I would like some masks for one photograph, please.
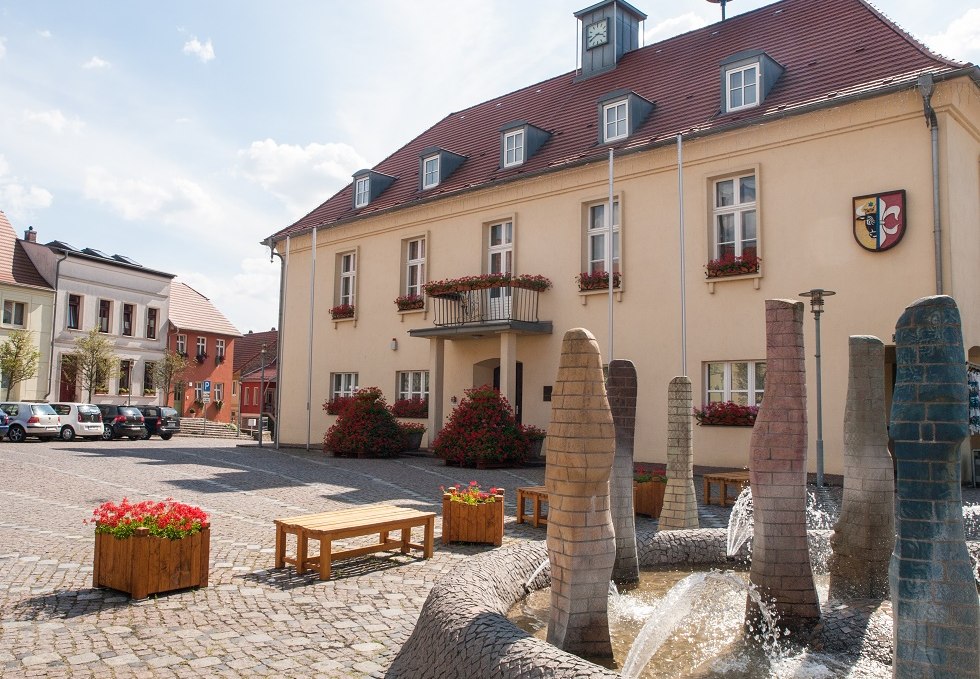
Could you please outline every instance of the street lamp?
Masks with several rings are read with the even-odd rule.
[[[798,294],[810,299],[811,309],[815,319],[815,341],[817,410],[816,466],[816,482],[818,488],[823,487],[824,455],[822,429],[822,389],[821,366],[821,342],[820,317],[824,310],[824,298],[835,295],[834,291],[816,288]]]
[[[265,367],[267,348],[267,343],[261,344],[261,365],[260,384],[258,424],[259,428],[258,444],[259,448],[263,446],[263,418],[264,396],[264,381]]]

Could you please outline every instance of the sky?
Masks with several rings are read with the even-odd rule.
[[[147,267],[171,273],[209,298],[241,332],[267,330],[277,325],[280,264],[260,242],[310,211],[350,182],[354,171],[373,166],[451,112],[575,69],[577,48],[575,12],[596,0],[541,0],[363,0],[351,4],[330,0],[171,0],[151,3],[120,0],[0,0],[0,205],[19,235],[33,225],[41,242],[59,240],[133,258]],[[939,54],[963,61],[980,63],[980,0],[878,0],[876,7]],[[630,0],[649,16],[644,26],[644,45],[719,21],[720,7],[705,0]],[[770,0],[730,0],[729,17],[775,3]]]

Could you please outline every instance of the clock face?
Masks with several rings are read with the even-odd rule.
[[[608,43],[608,19],[603,19],[599,21],[591,24],[586,29],[586,46],[588,50]]]

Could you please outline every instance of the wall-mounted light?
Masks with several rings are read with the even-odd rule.
[[[392,338],[389,345],[391,350],[393,351],[397,351],[398,349],[398,343],[397,338]]]
[[[458,402],[458,400],[456,396],[454,394],[452,397],[451,395],[450,402],[451,404],[456,405]]]

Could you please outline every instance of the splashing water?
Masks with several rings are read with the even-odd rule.
[[[965,505],[963,508],[963,513],[965,533],[968,540],[976,540],[980,539],[980,505]]]
[[[614,581],[610,580],[609,584],[608,593],[611,596],[618,596],[619,592],[617,587]]]
[[[753,501],[750,487],[746,487],[742,491],[735,502],[730,515],[727,534],[727,555],[731,557],[736,556],[741,548],[753,535]]]
[[[529,592],[533,590],[533,586],[537,578],[544,570],[550,566],[550,560],[546,557],[533,572],[527,580],[524,586],[526,591]]]

